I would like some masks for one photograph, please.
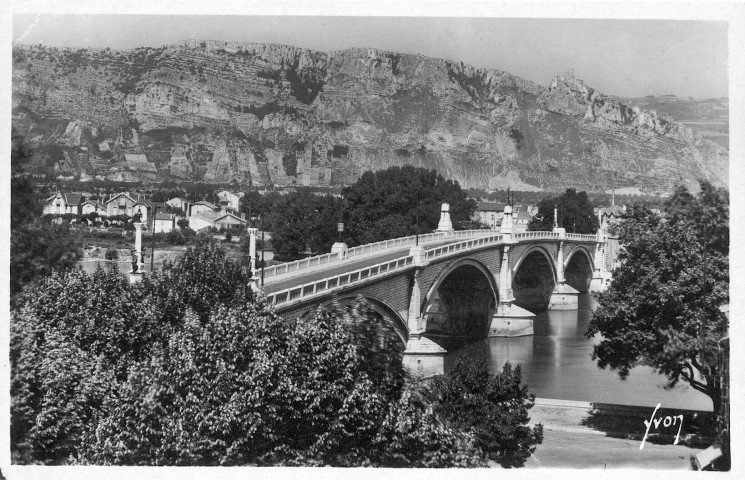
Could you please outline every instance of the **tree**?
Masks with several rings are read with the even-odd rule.
[[[529,420],[528,411],[534,404],[535,397],[527,392],[527,386],[522,384],[521,369],[519,365],[513,370],[510,363],[505,364],[501,373],[495,375],[489,374],[485,360],[473,361],[461,358],[449,374],[434,378],[427,394],[436,412],[451,425],[460,430],[472,433],[475,438],[475,444],[492,459],[497,461],[506,467],[523,465],[526,458],[535,451],[536,445],[542,443],[543,435],[542,425],[538,424],[531,429],[527,424]]]
[[[585,191],[577,193],[575,189],[569,188],[565,193],[557,197],[547,197],[541,200],[538,205],[538,211],[528,225],[528,231],[551,231],[554,224],[554,209],[556,206],[558,213],[558,225],[570,233],[593,234],[597,231],[599,224],[594,212],[594,208]]]
[[[456,181],[446,180],[434,170],[405,166],[391,168],[375,172],[369,171],[364,173],[356,183],[344,189],[343,194],[346,201],[345,214],[347,225],[346,239],[352,244],[363,244],[401,236],[413,235],[418,232],[427,233],[437,228],[442,203],[449,203],[451,219],[455,228],[460,228],[462,223],[470,221],[477,203],[469,198]]]
[[[54,270],[67,270],[74,266],[83,255],[79,238],[71,233],[67,225],[52,225],[40,221],[41,210],[38,197],[31,182],[26,178],[12,177],[11,182],[11,239],[10,262],[10,284],[11,304],[15,304],[18,295],[26,285],[37,283],[42,278],[48,275]],[[23,166],[30,161],[32,152],[21,136],[13,128],[11,134],[12,140],[11,163],[13,173],[23,172]]]
[[[416,466],[484,466],[470,436],[443,425],[431,410],[403,392],[401,362],[379,362],[381,354],[397,358],[397,350],[377,351],[375,344],[395,334],[360,305],[349,311],[320,311],[308,320],[293,323],[280,320],[261,301],[237,307],[219,309],[206,323],[189,314],[182,329],[173,333],[162,352],[134,371],[96,427],[85,437],[80,459],[84,462],[110,464],[183,465],[249,465]],[[376,330],[382,336],[366,335]]]
[[[278,258],[286,260],[301,258],[309,248],[313,253],[327,253],[338,237],[337,229],[340,207],[340,201],[330,195],[322,196],[315,195],[306,190],[300,190],[284,197],[277,206],[272,218],[274,229],[272,239],[274,250]]]
[[[618,228],[619,238],[623,248],[619,254],[620,266],[613,271],[613,280],[608,290],[598,296],[599,304],[588,327],[587,336],[602,334],[603,340],[594,348],[593,357],[600,367],[617,370],[621,378],[626,378],[635,365],[647,365],[666,376],[670,388],[682,380],[712,399],[715,413],[719,413],[721,399],[720,356],[719,341],[728,333],[728,322],[718,309],[729,302],[729,197],[727,192],[702,181],[700,194],[696,198],[680,186],[665,204],[663,216],[659,216],[643,205],[635,205],[624,217]]]

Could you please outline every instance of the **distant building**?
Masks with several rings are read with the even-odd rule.
[[[168,233],[176,229],[177,229],[176,222],[176,215],[168,213],[156,213],[154,221],[153,229],[154,233]]]
[[[529,222],[532,220],[533,216],[527,212],[523,210],[517,211],[513,210],[512,219],[513,233],[522,233],[527,231]],[[504,219],[503,216],[500,222],[500,229],[501,227],[501,223]]]
[[[243,195],[242,192],[237,194],[225,190],[218,193],[217,195],[219,199],[220,207],[223,210],[227,211],[238,212],[240,205],[240,199]]]
[[[213,222],[213,226],[219,230],[242,230],[248,224],[244,217],[246,215],[239,217],[231,213],[224,213],[217,217]]]
[[[491,202],[478,202],[476,210],[472,219],[477,220],[495,230],[501,223],[502,218],[504,214],[504,204]]]
[[[183,214],[188,214],[189,208],[191,204],[190,202],[184,199],[179,197],[175,197],[165,202],[166,205],[174,209],[179,209],[185,213]]]
[[[139,194],[135,197],[126,192],[122,192],[115,195],[111,195],[109,199],[105,201],[107,216],[125,215],[131,217],[139,214],[142,222],[147,222],[148,212],[150,208],[150,204],[143,199]]]
[[[84,199],[81,194],[71,193],[62,193],[58,191],[56,194],[46,199],[43,214],[63,215],[64,214],[74,214],[79,215],[81,212],[81,204],[83,203]]]
[[[213,212],[217,212],[221,209],[219,207],[209,202],[205,201],[200,201],[195,203],[190,206],[188,214],[190,217],[196,215],[200,213]]]
[[[626,211],[625,206],[619,206],[614,204],[609,207],[602,207],[599,209],[601,220],[601,227],[604,231],[612,224],[619,222],[621,217]]]

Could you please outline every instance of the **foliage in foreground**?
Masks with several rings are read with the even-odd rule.
[[[540,437],[524,425],[532,402],[520,382],[519,370],[507,370],[494,378],[483,371],[459,370],[436,381],[431,392],[409,380],[401,361],[404,346],[392,326],[361,301],[351,308],[334,307],[293,323],[281,319],[248,289],[248,275],[213,242],[201,242],[178,260],[139,284],[131,285],[114,270],[99,269],[90,276],[79,269],[50,275],[33,296],[27,294],[13,314],[11,329],[11,441],[15,463],[146,465],[311,465],[412,467],[485,467],[488,456],[502,460],[513,457],[515,449],[528,451]],[[479,402],[464,404],[456,392],[466,390]],[[474,404],[482,411],[473,415]]]
[[[600,367],[611,367],[624,379],[633,367],[641,364],[648,365],[667,376],[670,388],[682,380],[710,397],[718,414],[721,397],[721,357],[720,340],[728,333],[728,321],[718,308],[729,302],[729,200],[727,192],[702,181],[700,194],[696,198],[681,186],[664,205],[664,216],[658,216],[643,205],[635,205],[619,226],[619,238],[623,248],[619,254],[620,266],[614,270],[612,282],[608,290],[598,295],[599,305],[590,322],[587,335],[601,334],[604,338],[593,350]]]
[[[532,428],[527,425],[530,420],[528,410],[533,407],[535,398],[533,394],[528,394],[527,386],[522,384],[521,370],[520,365],[513,369],[510,363],[505,364],[501,373],[495,375],[488,373],[486,361],[471,361],[460,359],[449,374],[435,378],[428,391],[428,398],[432,402],[434,411],[450,424],[460,430],[471,432],[475,438],[475,445],[504,467],[513,467],[522,466],[527,458],[543,440],[543,429],[541,423]]]

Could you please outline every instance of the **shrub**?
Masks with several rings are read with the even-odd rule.
[[[113,248],[108,248],[105,253],[105,256],[106,260],[118,260],[119,256],[119,253],[117,249]]]
[[[535,396],[527,393],[527,386],[522,384],[520,365],[513,369],[510,363],[505,364],[501,373],[495,375],[489,374],[485,360],[473,361],[461,358],[449,374],[434,379],[427,393],[435,411],[439,414],[453,427],[474,434],[476,445],[492,459],[507,467],[523,465],[527,457],[535,451],[535,446],[543,441],[543,431],[541,423],[531,429],[527,424],[529,420],[528,411],[534,404]]]

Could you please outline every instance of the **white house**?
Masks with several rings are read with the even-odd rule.
[[[474,213],[474,220],[478,220],[482,223],[496,230],[501,223],[502,218],[504,214],[504,204],[491,202],[478,202],[476,211]]]
[[[236,194],[225,190],[218,193],[217,195],[220,201],[220,207],[225,210],[228,211],[238,212],[240,205],[240,199],[243,195],[243,193]]]
[[[81,204],[81,214],[86,215],[91,213],[95,213],[101,216],[106,216],[107,212],[105,205],[96,201],[87,200]]]
[[[128,193],[119,193],[111,196],[105,203],[107,212],[107,216],[126,215],[131,217],[138,214],[141,215],[141,221],[146,222],[148,217],[147,213],[150,206],[145,200],[138,195],[135,199]]]
[[[217,212],[210,210],[205,210],[189,217],[189,227],[193,230],[197,232],[215,226],[214,221],[220,216]]]
[[[83,198],[80,194],[70,193],[62,193],[58,191],[56,194],[46,199],[46,202],[43,210],[43,214],[56,214],[60,215],[65,214],[80,214],[80,209]]]
[[[219,215],[213,222],[213,226],[220,230],[231,230],[242,229],[247,225],[247,221],[243,218],[235,215],[231,213],[226,212]]]
[[[196,215],[200,213],[212,212],[216,212],[220,210],[218,206],[206,201],[200,201],[191,205],[189,210],[189,217]]]
[[[176,215],[168,213],[156,213],[154,221],[153,229],[154,233],[168,233],[178,228],[176,225]]]
[[[168,206],[174,209],[180,209],[185,213],[183,214],[188,214],[189,206],[190,206],[190,202],[184,199],[179,197],[175,197],[165,202]]]

